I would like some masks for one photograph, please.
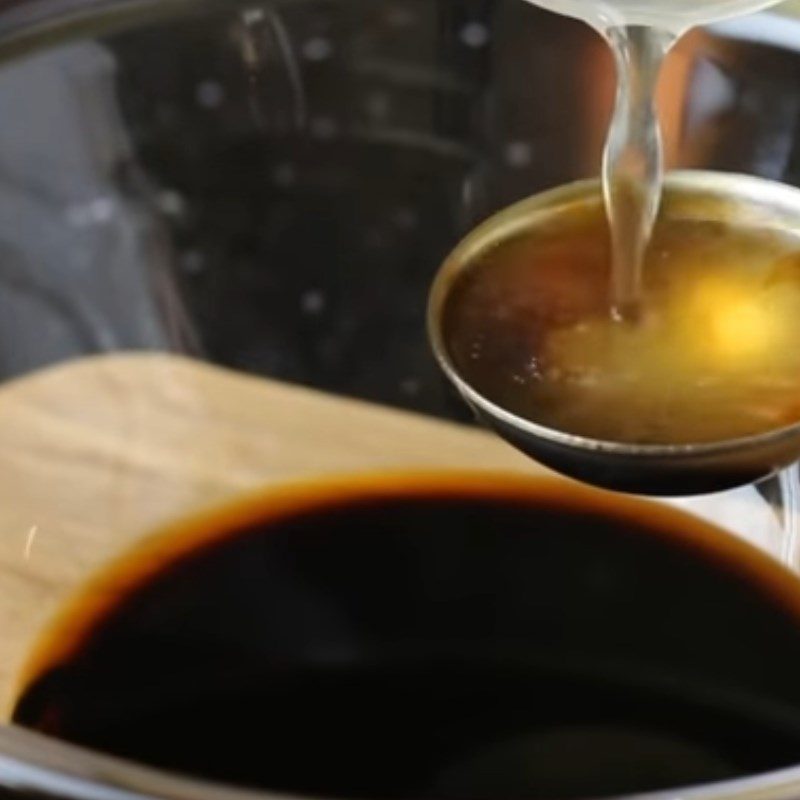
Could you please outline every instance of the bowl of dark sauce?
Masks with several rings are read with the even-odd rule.
[[[475,473],[426,473],[331,481],[272,490],[164,530],[90,579],[40,640],[26,671],[12,717],[16,724],[82,747],[203,780],[284,794],[344,798],[439,798],[443,800],[608,797],[732,780],[792,765],[800,748],[800,590],[794,577],[750,545],[677,510],[585,490],[562,482]]]

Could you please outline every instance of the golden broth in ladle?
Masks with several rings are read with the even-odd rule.
[[[485,250],[457,277],[443,312],[444,345],[461,376],[489,401],[524,418],[561,431],[607,441],[643,444],[691,444],[721,441],[769,431],[800,420],[800,237],[776,229],[661,214],[645,259],[642,314],[636,322],[618,323],[609,316],[610,247],[607,222],[599,203],[565,207],[545,225],[518,234]]]

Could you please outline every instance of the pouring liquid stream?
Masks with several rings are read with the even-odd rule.
[[[611,312],[616,320],[634,322],[642,314],[643,262],[660,206],[664,172],[663,149],[655,102],[656,85],[664,59],[676,37],[668,31],[646,26],[631,26],[606,30],[605,36],[613,51],[619,77],[615,108],[604,154],[602,176],[605,203],[611,238],[612,258]]]
[[[717,21],[772,5],[771,0],[596,0],[532,0],[536,4],[583,20],[597,30],[608,43],[614,56],[618,79],[615,106],[604,152],[602,173],[603,191],[611,239],[612,257],[610,296],[611,314],[615,320],[634,322],[643,314],[643,262],[659,211],[664,175],[664,155],[656,104],[656,89],[663,62],[670,49],[685,31],[697,24]]]

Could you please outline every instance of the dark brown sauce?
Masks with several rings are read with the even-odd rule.
[[[795,578],[752,548],[679,512],[554,483],[498,476],[420,474],[335,483],[259,496],[162,533],[94,579],[45,636],[33,659],[14,713],[15,722],[64,739],[164,768],[241,785],[331,797],[511,800],[615,795],[731,778],[800,762],[800,592]]]
[[[700,444],[759,434],[800,421],[800,239],[772,228],[718,223],[670,215],[669,204],[655,230],[645,262],[643,295],[636,322],[622,323],[611,318],[609,293],[610,265],[607,225],[600,205],[574,204],[537,226],[498,243],[476,255],[457,280],[444,310],[443,325],[447,353],[461,375],[485,398],[521,417],[564,432],[606,441],[640,444]]]

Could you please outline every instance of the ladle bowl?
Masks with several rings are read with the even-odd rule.
[[[442,369],[481,421],[528,456],[563,474],[597,486],[632,493],[662,496],[683,496],[721,491],[761,480],[800,459],[800,422],[756,435],[706,443],[669,445],[637,444],[592,439],[542,425],[507,410],[479,392],[465,379],[449,353],[444,329],[444,311],[458,278],[475,264],[479,256],[496,245],[537,226],[573,204],[601,201],[598,181],[582,181],[553,189],[519,202],[491,217],[465,238],[444,262],[433,284],[429,302],[428,327],[433,350]],[[703,171],[686,171],[669,174],[664,191],[672,212],[689,218],[732,224],[757,225],[800,234],[800,190],[780,183],[750,176]]]

